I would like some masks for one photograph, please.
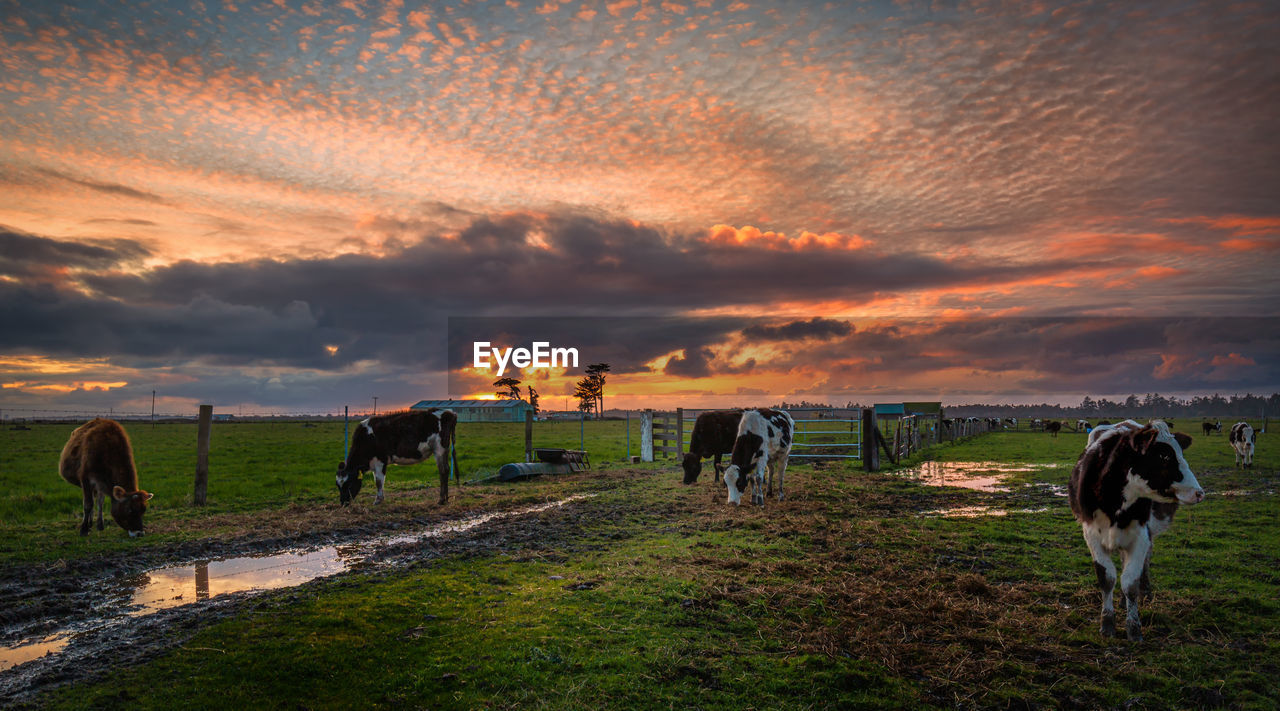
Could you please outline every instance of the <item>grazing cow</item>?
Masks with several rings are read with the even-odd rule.
[[[1018,425],[1018,418],[1011,417],[1004,420],[1011,428],[1016,430]]]
[[[1211,423],[1207,421],[1202,422],[1203,435],[1208,436],[1214,432],[1221,432],[1222,428],[1220,420],[1215,420],[1215,422]]]
[[[1089,434],[1089,443],[1075,465],[1068,486],[1069,501],[1090,551],[1102,596],[1101,630],[1104,635],[1115,634],[1115,617],[1112,597],[1117,573],[1111,556],[1119,550],[1124,564],[1119,580],[1127,605],[1127,637],[1135,642],[1142,639],[1138,607],[1139,598],[1150,592],[1149,567],[1153,539],[1168,528],[1179,504],[1196,504],[1205,496],[1182,453],[1191,443],[1191,438],[1183,433],[1172,433],[1164,422],[1157,420],[1145,426],[1129,420],[1115,425],[1099,425]]]
[[[110,419],[96,418],[73,431],[61,453],[59,465],[60,474],[67,481],[83,490],[83,517],[79,532],[83,536],[89,533],[93,503],[97,504],[97,530],[104,530],[103,501],[106,495],[111,495],[111,516],[132,537],[144,535],[142,517],[153,494],[138,488],[136,469],[129,439],[121,425]]]
[[[723,455],[732,452],[742,414],[742,410],[717,410],[702,412],[696,419],[690,441],[689,450],[684,456],[682,462],[684,473],[683,484],[695,484],[701,471],[703,458],[713,457],[717,479],[721,474],[721,459]]]
[[[1075,426],[1077,432],[1088,432],[1091,428],[1091,427],[1088,421],[1084,419],[1078,419]]]
[[[1062,427],[1061,421],[1050,421],[1044,424],[1044,429],[1050,433],[1052,437],[1056,438]]]
[[[453,411],[428,409],[424,411],[409,411],[371,417],[360,422],[352,438],[347,460],[340,463],[336,476],[342,506],[350,503],[361,490],[363,472],[373,470],[377,488],[375,504],[383,502],[386,467],[390,464],[407,465],[422,462],[429,456],[434,456],[440,475],[439,504],[446,504],[448,497],[449,453],[453,452],[454,469],[457,473],[455,444],[457,416]]]
[[[1252,466],[1252,458],[1254,453],[1256,438],[1256,433],[1247,422],[1242,421],[1233,425],[1228,436],[1229,442],[1235,453],[1237,467],[1247,468]]]
[[[776,471],[778,478],[778,501],[785,499],[784,478],[794,431],[794,421],[786,411],[761,408],[743,411],[731,456],[731,461],[723,476],[728,490],[728,502],[738,505],[749,481],[755,481],[751,503],[764,505],[764,474],[767,466],[769,474],[769,494],[773,493],[773,477]]]

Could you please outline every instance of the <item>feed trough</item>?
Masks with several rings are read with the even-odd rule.
[[[586,470],[590,468],[588,455],[586,451],[546,448],[533,449],[536,462],[510,463],[502,466],[498,472],[498,480],[508,481],[545,474],[564,474]]]

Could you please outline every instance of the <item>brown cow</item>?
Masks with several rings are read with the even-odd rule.
[[[103,500],[107,493],[111,495],[111,513],[116,522],[133,537],[144,534],[142,518],[152,494],[138,488],[136,470],[129,439],[120,424],[112,420],[96,418],[73,431],[61,454],[59,468],[62,477],[71,484],[81,488],[83,495],[83,519],[79,531],[82,536],[89,533],[93,503],[97,504],[97,529],[103,531]]]

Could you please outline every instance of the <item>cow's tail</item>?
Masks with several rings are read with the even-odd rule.
[[[452,411],[446,410],[439,415],[440,419],[442,434],[442,438],[447,442],[447,446],[449,450],[450,464],[456,482],[460,484],[460,473],[457,462],[456,451],[456,435],[457,415]]]

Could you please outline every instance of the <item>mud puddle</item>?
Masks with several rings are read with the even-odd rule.
[[[927,486],[943,486],[963,488],[988,493],[1006,492],[1010,491],[1008,479],[1010,474],[1031,472],[1058,468],[1058,464],[1013,464],[990,461],[986,462],[945,462],[931,461],[923,463],[918,467],[895,473]]]
[[[0,674],[26,662],[62,651],[78,637],[97,634],[135,619],[173,608],[196,604],[234,593],[254,593],[296,586],[316,579],[346,572],[389,548],[408,545],[448,534],[465,532],[494,520],[517,517],[559,507],[592,495],[579,495],[548,503],[512,510],[487,513],[432,527],[413,533],[381,536],[357,543],[327,546],[314,550],[292,549],[246,556],[194,561],[186,564],[152,569],[139,574],[120,576],[85,584],[105,591],[88,618],[42,634],[30,636],[15,644],[0,648]],[[22,635],[21,629],[9,629],[4,636]]]
[[[1040,513],[1048,511],[1048,507],[1008,509],[992,506],[976,505],[974,506],[959,506],[923,511],[919,512],[919,516],[942,517],[969,518],[991,516],[1005,516],[1011,513]]]

